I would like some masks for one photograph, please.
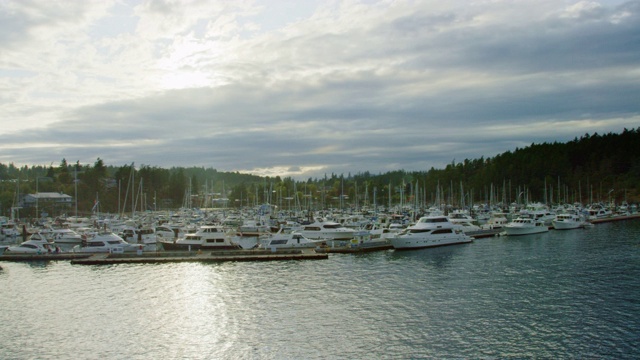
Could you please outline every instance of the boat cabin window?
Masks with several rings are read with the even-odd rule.
[[[322,226],[325,228],[328,229],[337,229],[343,227],[339,224],[326,224]]]
[[[96,247],[105,246],[105,244],[103,242],[99,241],[95,241],[91,242],[88,242],[88,246]]]
[[[412,233],[428,233],[432,231],[432,229],[411,229],[407,232]]]
[[[270,245],[283,245],[287,243],[287,240],[272,240],[270,243]]]
[[[307,226],[309,227],[305,227],[304,230],[309,231],[320,231],[320,228],[315,226]]]
[[[448,219],[445,217],[436,217],[434,218],[422,218],[418,221],[421,223],[433,223],[444,222],[448,222]]]
[[[207,239],[206,242],[209,243],[224,243],[224,239]]]
[[[432,234],[451,234],[453,232],[452,229],[448,228],[446,229],[438,229],[434,230]]]
[[[35,249],[39,248],[38,247],[32,244],[21,244],[20,247]]]

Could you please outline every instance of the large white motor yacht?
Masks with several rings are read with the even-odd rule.
[[[416,224],[407,228],[397,235],[388,239],[395,249],[413,249],[465,243],[473,242],[473,239],[464,233],[462,226],[453,223],[445,216],[427,216],[419,219]]]
[[[231,237],[223,227],[215,225],[205,225],[198,228],[197,232],[184,235],[184,237],[179,238],[174,241],[158,240],[158,244],[161,244],[164,250],[171,251],[198,250],[232,250],[239,249],[241,247],[231,241]]]
[[[356,230],[344,227],[340,223],[332,221],[325,221],[317,220],[311,224],[303,225],[299,232],[306,237],[310,239],[321,240],[349,240],[353,238]]]
[[[72,248],[72,252],[81,253],[111,253],[134,252],[140,250],[147,250],[151,251],[156,249],[146,247],[142,244],[136,245],[128,243],[118,235],[111,232],[101,232],[83,242],[79,245],[77,245]]]
[[[278,233],[272,234],[261,238],[261,246],[266,249],[281,248],[315,248],[319,246],[323,243],[322,241],[309,239],[297,232],[288,232],[280,230]]]
[[[582,228],[585,226],[585,219],[576,213],[567,212],[565,213],[556,214],[556,218],[552,222],[554,229],[561,230],[573,229]]]
[[[43,235],[38,233],[34,234],[27,240],[18,245],[10,246],[5,249],[5,254],[44,254],[49,253],[54,251],[54,244],[49,242]]]

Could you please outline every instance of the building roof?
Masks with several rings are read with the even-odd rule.
[[[40,199],[68,199],[73,198],[69,195],[63,194],[64,193],[50,192],[41,192],[33,194],[28,194],[25,196]]]

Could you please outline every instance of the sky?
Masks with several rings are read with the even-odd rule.
[[[98,158],[112,166],[200,167],[274,177],[317,178],[332,174],[383,173],[397,170],[424,171],[467,159],[491,157],[536,143],[569,141],[587,134],[616,132],[640,127],[640,1],[486,0],[454,0],[316,1],[312,0],[154,1],[102,0],[88,1],[0,0],[0,164],[58,166],[64,158],[69,163],[94,164]]]

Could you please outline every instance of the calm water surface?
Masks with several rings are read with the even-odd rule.
[[[476,240],[473,244],[400,252],[389,251],[360,255],[331,254],[329,260],[243,263],[195,264],[188,263],[98,266],[71,265],[67,262],[31,263],[0,263],[4,270],[0,272],[0,359],[313,359],[470,358],[587,358],[640,359],[640,219],[616,223],[602,224],[586,230],[553,231],[549,233],[519,237],[499,237]]]

